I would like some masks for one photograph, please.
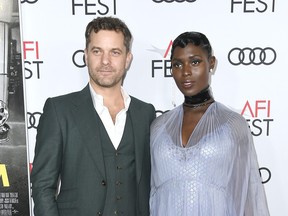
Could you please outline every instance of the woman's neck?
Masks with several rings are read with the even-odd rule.
[[[212,94],[210,90],[210,86],[208,86],[197,94],[193,96],[185,96],[185,99],[183,105],[187,107],[195,109],[196,108],[200,107],[205,106],[214,102],[214,99]]]

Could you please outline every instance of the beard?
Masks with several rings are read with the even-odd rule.
[[[91,79],[96,85],[106,88],[110,88],[120,84],[122,84],[124,78],[126,74],[125,72],[120,73],[110,68],[100,68],[96,70],[91,72],[92,71],[89,71],[89,75]]]

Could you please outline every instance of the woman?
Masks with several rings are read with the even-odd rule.
[[[212,53],[212,49],[209,41],[204,34],[197,32],[186,32],[179,35],[173,42],[171,53],[171,72],[177,86],[184,96],[184,103],[172,110],[158,117],[153,123],[151,129],[151,150],[152,164],[150,204],[150,216],[260,216],[269,215],[264,189],[262,184],[255,150],[251,133],[244,117],[214,100],[209,84],[210,74],[214,69],[216,60]]]

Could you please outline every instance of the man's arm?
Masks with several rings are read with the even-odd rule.
[[[45,102],[43,113],[39,121],[39,124],[37,130],[35,153],[32,171],[31,175],[32,189],[32,195],[34,202],[34,212],[35,216],[58,216],[58,210],[56,202],[56,197],[57,189],[59,181],[59,176],[61,168],[62,148],[62,137],[55,107],[51,99],[49,99]]]

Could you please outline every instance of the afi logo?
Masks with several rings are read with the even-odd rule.
[[[167,49],[165,50],[157,48],[153,46],[153,49],[150,49],[149,51],[157,53],[164,57],[164,61],[163,59],[159,60],[152,60],[152,76],[154,79],[155,75],[155,70],[163,72],[165,78],[166,77],[171,77],[170,69],[171,67],[171,63],[170,59],[166,59],[170,51],[173,41],[171,40],[168,45]]]
[[[269,12],[267,11],[275,12],[275,0],[260,0],[252,1],[242,0],[244,1],[238,0],[231,0],[231,13],[234,13],[235,8],[243,10],[243,13],[256,13],[256,12],[260,13]]]
[[[101,16],[110,14],[112,15],[116,15],[116,0],[105,1],[105,3],[102,3],[104,2],[100,0],[96,0],[95,2],[86,0],[82,2],[80,1],[72,0],[72,15],[76,15],[76,13],[80,13],[86,15],[96,15]]]
[[[26,79],[30,79],[34,76],[36,76],[37,79],[40,79],[40,65],[43,64],[43,61],[39,60],[40,59],[39,52],[39,42],[37,41],[23,41],[23,51],[25,71],[25,77]],[[35,59],[33,60],[26,60],[28,59],[28,55],[31,59]]]
[[[269,136],[271,127],[270,123],[274,121],[274,119],[271,119],[270,114],[271,116],[271,101],[269,100],[256,100],[254,103],[247,101],[244,106],[242,110],[241,115],[243,115],[248,112],[249,113],[248,115],[252,118],[246,118],[246,120],[251,130],[252,135],[254,136],[258,136],[262,135],[263,132],[265,136]],[[260,118],[259,114],[263,114],[260,116],[264,116],[264,118]]]
[[[28,53],[33,54],[33,57],[37,59],[39,59],[39,45],[38,41],[23,41],[23,46],[24,58],[26,61]]]

